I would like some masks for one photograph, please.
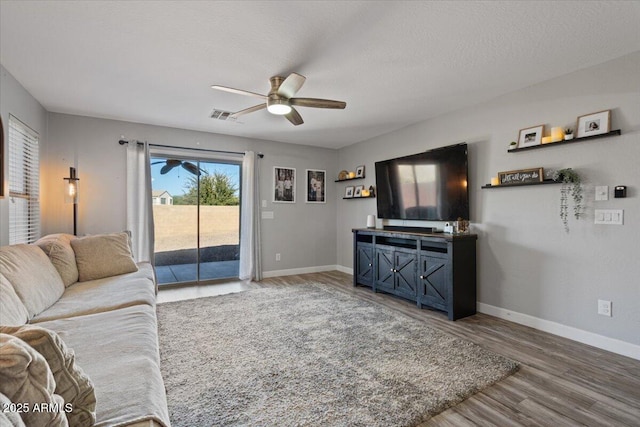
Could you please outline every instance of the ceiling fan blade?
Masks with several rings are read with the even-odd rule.
[[[164,175],[170,171],[174,168],[180,165],[181,165],[182,161],[177,159],[167,159],[166,162],[165,166],[162,167],[160,173]],[[162,162],[158,162],[156,163],[160,163]]]
[[[200,169],[192,163],[184,161],[186,162],[182,162],[182,167],[189,172],[197,176],[200,176],[201,174]]]
[[[212,85],[211,88],[214,89],[223,91],[236,94],[251,96],[256,97],[265,100],[267,96],[256,93],[248,91],[224,86],[216,85]]]
[[[287,98],[291,98],[302,86],[307,79],[303,76],[296,73],[291,73],[281,84],[277,90],[277,94],[283,96]]]
[[[332,100],[312,98],[291,98],[289,101],[291,105],[306,107],[319,108],[340,109],[344,109],[346,106],[346,102]]]
[[[173,165],[167,164],[161,168],[160,173],[163,175],[167,173],[177,166],[178,165]]]
[[[240,111],[231,114],[230,116],[233,117],[237,117],[246,114],[261,110],[267,107],[267,106],[266,102],[262,104],[256,105]]]
[[[302,118],[296,109],[292,108],[291,112],[290,113],[285,115],[285,116],[293,125],[297,126],[303,124],[304,122]]]

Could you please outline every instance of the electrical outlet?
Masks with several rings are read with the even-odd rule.
[[[598,314],[605,316],[611,317],[612,315],[612,303],[611,301],[603,300],[598,300]]]
[[[276,253],[275,258],[277,262],[281,261],[281,255],[280,253]]]

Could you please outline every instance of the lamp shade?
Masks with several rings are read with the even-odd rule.
[[[76,170],[74,167],[70,167],[70,176],[67,178],[63,178],[65,182],[64,195],[65,199],[65,203],[77,204],[78,200],[78,183],[79,179],[76,174]]]

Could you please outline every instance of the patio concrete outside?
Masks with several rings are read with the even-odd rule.
[[[159,285],[163,284],[195,281],[197,269],[197,207],[190,205],[154,205],[156,272]],[[200,280],[206,280],[237,277],[239,261],[239,206],[200,206]]]

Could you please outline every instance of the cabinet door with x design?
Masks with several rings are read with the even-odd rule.
[[[397,295],[415,299],[416,295],[416,271],[417,259],[415,254],[415,250],[406,250],[402,248],[389,248],[377,246],[375,251],[376,261],[376,288],[385,291],[390,291]]]
[[[357,242],[356,246],[355,261],[356,273],[356,283],[358,283],[369,287],[373,287],[373,282],[374,276],[373,272],[374,252],[373,245],[369,243]]]
[[[450,310],[448,306],[451,299],[449,293],[452,286],[448,285],[452,282],[449,258],[445,255],[436,253],[428,253],[422,252],[419,257],[418,298],[419,307],[426,306],[446,311]]]

